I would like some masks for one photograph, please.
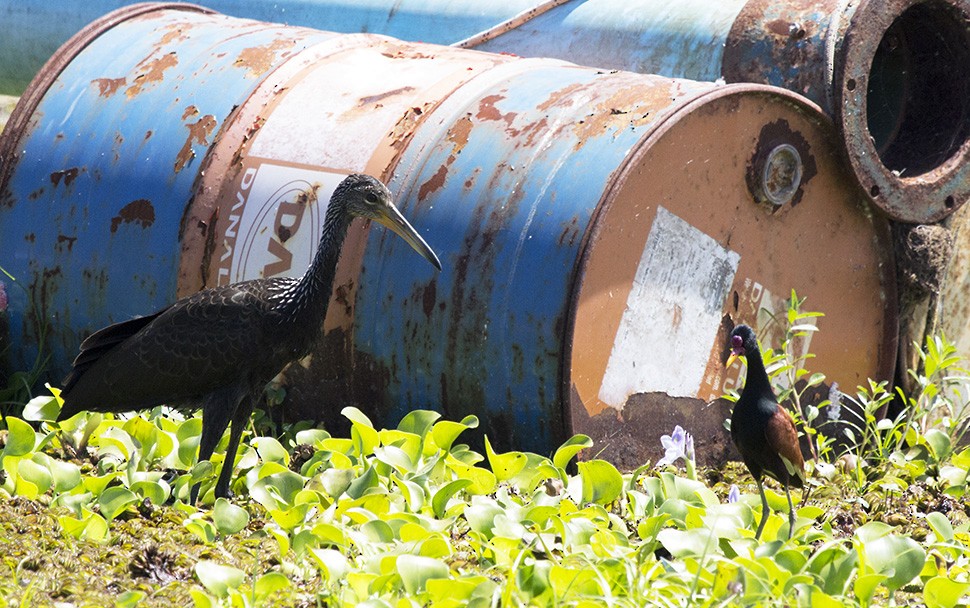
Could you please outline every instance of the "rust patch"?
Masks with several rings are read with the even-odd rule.
[[[125,77],[119,78],[99,78],[92,81],[92,83],[98,86],[100,97],[109,97],[113,95],[123,86],[128,83]]]
[[[216,126],[216,118],[212,115],[204,115],[197,122],[185,125],[189,131],[189,135],[178,154],[174,166],[174,171],[178,174],[195,156],[195,152],[193,148],[193,144],[204,145],[209,145],[208,138]]]
[[[45,190],[43,187],[40,188],[32,192],[28,195],[28,199],[31,200],[36,200],[41,196],[42,196]]]
[[[158,58],[144,60],[136,67],[142,72],[135,77],[132,85],[125,91],[129,99],[133,98],[139,94],[145,86],[155,82],[161,82],[164,78],[164,72],[169,69],[178,65],[178,59],[176,53],[172,52]]]
[[[161,38],[159,42],[159,46],[167,45],[173,42],[180,42],[188,39],[188,35],[185,33],[185,29],[191,28],[191,25],[179,23],[174,23],[167,26],[165,29],[168,30]]]
[[[143,199],[137,199],[125,205],[120,211],[118,215],[113,218],[112,217],[110,231],[115,234],[121,223],[137,223],[143,228],[147,228],[153,224],[155,220],[155,213],[154,208],[150,201]]]
[[[278,39],[266,45],[247,48],[242,50],[235,61],[233,66],[247,69],[246,77],[257,78],[270,69],[278,58],[277,53],[281,51],[279,58],[289,56],[288,50],[293,48],[296,40],[290,39]]]
[[[198,108],[194,105],[189,105],[184,109],[181,119],[184,121],[190,117],[198,116],[199,112]]]
[[[422,291],[422,309],[426,317],[430,318],[434,310],[437,299],[436,288],[436,280],[432,279],[426,287]]]
[[[62,180],[64,184],[65,188],[69,188],[80,172],[79,168],[73,166],[73,168],[57,171],[50,174],[50,180],[55,188],[59,186]]]
[[[147,130],[144,137],[144,141],[145,141],[149,140],[152,136],[153,135],[153,131],[151,130]]]
[[[365,97],[360,99],[360,105],[364,106],[377,103],[389,97],[403,93],[414,91],[416,87],[409,86],[405,86],[376,95]]]
[[[73,246],[77,239],[77,237],[70,237],[66,235],[59,234],[57,238],[57,245],[58,249],[62,250],[66,246],[67,251],[71,251],[73,248]]]
[[[502,95],[494,94],[482,98],[479,103],[479,110],[475,117],[481,120],[504,121],[510,125],[517,115],[517,113],[511,112],[502,114],[495,104],[506,98]]]
[[[420,186],[418,194],[418,200],[422,201],[427,198],[427,196],[443,187],[448,171],[448,163],[439,167],[435,174]]]
[[[450,127],[446,138],[453,144],[453,151],[455,154],[460,153],[469,140],[473,125],[470,114],[468,114],[457,121]]]

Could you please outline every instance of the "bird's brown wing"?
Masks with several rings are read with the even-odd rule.
[[[789,462],[794,468],[794,476],[799,478],[793,485],[802,485],[798,482],[804,481],[804,460],[799,446],[798,435],[793,419],[787,410],[778,405],[776,413],[769,419],[765,429],[766,440],[771,449],[781,457]]]
[[[104,339],[105,348],[95,347],[81,359],[84,366],[64,396],[66,403],[62,417],[81,410],[114,411],[139,408],[197,398],[215,389],[244,379],[248,375],[265,373],[265,352],[273,338],[266,329],[269,303],[267,286],[277,282],[251,281],[230,286],[207,290],[181,300],[154,316],[139,330],[110,347]],[[121,337],[123,330],[106,328],[104,336]]]

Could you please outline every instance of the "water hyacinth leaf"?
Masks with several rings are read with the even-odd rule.
[[[199,580],[207,590],[218,598],[225,598],[231,590],[237,589],[245,579],[245,572],[234,567],[222,565],[210,560],[200,560],[195,567],[195,573]]]
[[[398,556],[396,563],[397,571],[408,594],[413,595],[424,591],[427,581],[433,579],[444,579],[449,577],[449,568],[445,563],[438,559],[405,554]]]
[[[319,484],[321,489],[330,497],[336,499],[348,489],[354,478],[354,471],[350,469],[331,468],[324,471],[313,477]]]
[[[81,517],[77,518],[69,516],[63,516],[57,519],[64,532],[77,539],[87,540],[93,542],[103,542],[107,537],[108,529],[108,525],[104,518],[97,514],[84,509]]]
[[[432,428],[431,432],[431,436],[435,445],[441,450],[446,452],[451,450],[454,442],[461,433],[468,429],[477,428],[479,423],[478,418],[473,415],[468,415],[460,422],[456,422],[448,420],[442,420],[435,423]]]
[[[360,526],[360,530],[369,541],[376,543],[390,543],[396,538],[393,530],[387,522],[377,519],[367,521],[367,522]]]
[[[444,516],[449,500],[459,492],[472,485],[472,481],[468,479],[457,479],[446,484],[437,490],[432,499],[432,509],[436,518],[441,518]]]
[[[137,503],[139,499],[137,495],[127,488],[120,486],[115,486],[106,489],[98,499],[98,504],[102,515],[109,520],[112,520],[131,505]]]
[[[297,444],[309,445],[318,449],[322,449],[323,442],[332,436],[325,430],[321,429],[313,428],[302,430],[296,433],[295,438]]]
[[[935,576],[926,582],[923,592],[923,597],[926,608],[953,608],[961,603],[961,599],[970,589],[970,583],[954,581],[944,576]]]
[[[405,451],[397,447],[388,444],[387,446],[375,448],[373,452],[375,457],[380,461],[395,469],[401,473],[405,473],[413,471],[414,465],[411,459]]]
[[[49,468],[30,459],[20,459],[17,466],[18,472],[18,478],[29,482],[35,486],[37,492],[41,494],[46,492],[53,485],[53,476]]]
[[[195,463],[198,452],[199,442],[201,437],[202,421],[200,417],[193,417],[183,422],[175,433],[178,440],[178,457],[182,464],[185,469]]]
[[[368,417],[356,407],[346,407],[341,410],[341,414],[352,421],[351,437],[358,456],[367,456],[371,454],[374,447],[380,445],[379,434]]]
[[[710,530],[699,528],[690,529],[685,531],[672,528],[667,528],[660,531],[657,535],[657,540],[675,557],[681,558],[693,556],[704,556],[714,551],[717,546],[717,538]]]
[[[257,605],[265,602],[273,594],[288,588],[291,586],[290,580],[283,574],[279,572],[269,572],[257,579],[254,586],[254,593],[257,601]]]
[[[189,592],[193,602],[194,608],[216,608],[217,604],[208,594],[199,589],[191,589]]]
[[[117,596],[114,604],[115,608],[133,608],[138,605],[147,597],[146,593],[139,591],[128,591]]]
[[[938,462],[948,457],[952,449],[952,447],[949,435],[938,429],[932,428],[923,433],[923,438],[928,446],[931,448],[933,458]]]
[[[546,560],[537,560],[533,563],[520,565],[515,571],[515,578],[518,588],[527,595],[530,599],[534,600],[551,588],[550,575],[552,563]]]
[[[565,469],[569,462],[582,450],[593,446],[593,442],[591,438],[582,434],[576,434],[571,437],[558,448],[553,457],[553,465],[560,469]]]
[[[896,535],[886,535],[860,545],[859,550],[864,552],[866,563],[878,573],[888,575],[884,583],[891,593],[908,583],[920,573],[926,561],[926,554],[920,545],[910,538]]]
[[[466,489],[470,494],[487,494],[492,492],[495,488],[497,484],[497,480],[494,474],[490,471],[471,465],[466,464],[449,455],[446,460],[447,467],[453,471],[459,478],[468,480],[472,482]]]
[[[302,504],[287,508],[268,509],[268,512],[274,522],[283,529],[290,532],[305,522],[307,514],[311,507],[309,504]]]
[[[472,595],[478,587],[489,579],[481,576],[466,576],[459,579],[453,580],[442,578],[429,579],[425,583],[425,587],[432,606],[466,606]]]
[[[287,470],[280,471],[263,477],[250,486],[249,490],[252,497],[269,511],[285,509],[293,504],[293,498],[305,486],[305,478],[294,472]]]
[[[856,596],[864,605],[868,605],[872,600],[872,598],[878,586],[888,579],[886,575],[875,573],[859,575],[854,584],[854,592]]]
[[[441,417],[440,413],[430,410],[413,410],[404,416],[398,425],[398,430],[413,434],[423,438],[435,422]]]
[[[926,520],[936,535],[939,541],[950,542],[954,541],[954,530],[950,521],[945,514],[936,511],[926,514]]]
[[[488,538],[493,537],[493,529],[496,516],[503,514],[505,510],[493,501],[479,501],[470,505],[465,508],[463,514],[471,529],[484,535]]]
[[[486,434],[485,439],[485,449],[490,468],[498,481],[505,481],[517,475],[523,468],[527,461],[527,457],[522,452],[511,452],[500,454],[496,454],[492,448],[489,440]]]
[[[341,551],[330,549],[310,549],[309,553],[316,563],[321,572],[324,573],[329,581],[338,581],[344,579],[350,570],[351,566],[348,560]]]
[[[8,431],[6,443],[3,449],[3,456],[8,457],[17,457],[24,456],[33,451],[37,442],[37,436],[32,426],[26,422],[18,418],[11,416],[5,416]]]
[[[279,441],[271,437],[257,437],[252,439],[250,443],[256,450],[260,458],[264,462],[273,462],[286,466],[289,462],[289,455]]]
[[[160,435],[165,436],[158,428],[140,416],[135,416],[125,421],[121,427],[142,451],[145,456],[155,454]],[[163,450],[159,450],[159,456],[162,457],[168,452]],[[169,445],[170,450],[173,446]]]
[[[166,483],[159,481],[140,480],[131,484],[130,489],[140,497],[147,499],[153,504],[157,506],[161,506],[167,501],[171,491]]]
[[[353,480],[346,490],[346,494],[352,498],[357,499],[364,495],[367,490],[378,487],[379,481],[379,476],[373,464],[359,477]]]
[[[130,459],[136,448],[134,441],[128,433],[118,426],[109,426],[100,432],[95,434],[96,443],[99,448],[99,455],[103,456],[108,455],[113,455],[120,459],[125,461]]]
[[[617,469],[610,463],[604,460],[595,459],[578,463],[579,474],[582,480],[582,499],[584,503],[608,504],[612,502],[619,496],[623,489],[623,478]]]
[[[32,398],[24,407],[22,414],[24,420],[37,422],[46,421],[54,421],[60,412],[61,406],[56,397],[50,395],[46,396],[40,396]]]
[[[248,524],[250,519],[247,511],[224,498],[217,498],[213,507],[212,514],[213,521],[219,533],[226,535],[234,534],[245,528]]]
[[[32,457],[35,462],[41,462],[45,463],[51,473],[53,480],[53,485],[55,493],[65,492],[73,489],[81,484],[81,475],[80,468],[73,463],[51,458],[42,453],[37,453]]]

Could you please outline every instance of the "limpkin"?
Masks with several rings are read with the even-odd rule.
[[[440,270],[442,266],[434,252],[395,207],[385,185],[371,176],[355,174],[344,179],[336,188],[327,207],[321,238],[313,261],[301,278],[261,278],[209,289],[181,299],[156,313],[107,326],[85,339],[63,386],[64,405],[57,420],[66,419],[81,411],[123,412],[165,404],[181,408],[202,407],[203,423],[198,460],[208,460],[231,421],[231,433],[226,455],[215,489],[215,497],[227,497],[240,436],[265,385],[290,363],[308,355],[326,315],[340,250],[353,216],[376,220],[402,237],[410,246]],[[190,500],[194,505],[200,487],[197,483],[190,491]]]
[[[744,463],[757,483],[762,503],[762,516],[755,538],[759,539],[766,523],[769,509],[762,481],[763,474],[767,474],[784,485],[789,507],[789,539],[793,533],[795,517],[789,486],[801,488],[804,482],[804,461],[799,445],[798,434],[792,417],[789,412],[779,405],[766,372],[757,339],[752,329],[744,324],[736,326],[730,337],[731,353],[727,362],[728,367],[740,356],[746,357],[747,371],[745,384],[733,411],[731,421],[731,435]]]

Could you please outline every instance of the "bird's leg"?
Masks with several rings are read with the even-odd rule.
[[[234,408],[229,407],[234,402],[222,393],[216,393],[209,396],[203,406],[203,427],[199,447],[198,462],[210,459],[232,417]],[[195,505],[201,484],[197,483],[190,489],[190,504]]]
[[[792,537],[794,528],[795,520],[795,516],[792,499],[790,495],[790,490],[789,485],[785,482],[785,489],[788,502],[789,506],[789,533],[788,535],[789,541]]]
[[[755,480],[757,484],[762,502],[762,515],[760,523],[755,536],[755,540],[759,540],[765,526],[769,512],[769,508],[766,495],[760,477],[756,477]]]
[[[232,419],[230,437],[223,466],[215,488],[215,497],[228,497],[231,475],[234,469],[235,460],[242,431],[248,422],[253,409],[253,399],[249,396],[245,396],[237,407]]]

